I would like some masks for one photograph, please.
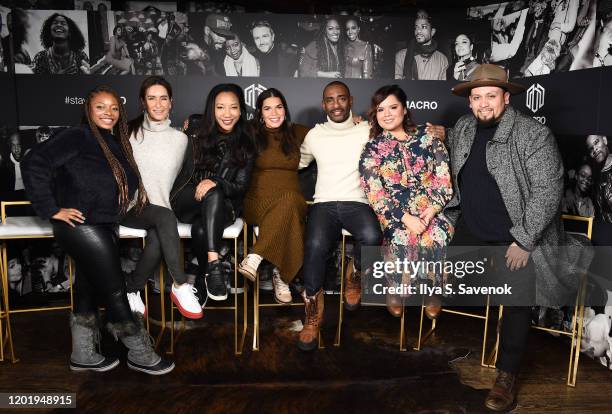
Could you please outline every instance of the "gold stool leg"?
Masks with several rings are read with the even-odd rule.
[[[402,302],[402,311],[400,321],[400,341],[399,350],[402,351],[406,351],[407,349],[405,345],[406,341],[405,328],[405,305],[404,307]]]
[[[572,325],[572,340],[569,364],[568,365],[568,371],[567,386],[575,387],[577,376],[577,372],[580,354],[583,325],[584,311],[584,297],[586,289],[586,275],[584,275],[582,279],[579,287],[574,310],[574,315]]]
[[[8,268],[7,247],[6,242],[3,242],[1,247],[2,265],[2,282],[3,302],[5,322],[6,326],[4,330],[7,333],[4,335],[0,333],[0,341],[2,348],[1,360],[4,360],[4,346],[7,345],[10,353],[11,362],[15,364],[19,360],[15,357],[14,346],[12,335],[10,317],[10,310],[8,290]]]
[[[499,305],[498,315],[498,319],[496,331],[496,341],[494,346],[492,350],[487,359],[486,366],[491,368],[495,368],[496,363],[498,355],[498,351],[500,339],[500,331],[503,315],[503,305]]]
[[[344,308],[344,280],[346,268],[345,250],[346,246],[346,237],[343,233],[342,237],[341,262],[341,277],[340,279],[341,283],[340,287],[339,308],[339,313],[337,329],[335,341],[333,346],[339,347],[341,342],[341,332],[343,320]]]
[[[483,336],[481,355],[481,366],[487,367],[489,366],[485,363],[486,353],[486,349],[488,329],[488,325],[490,312],[490,295],[487,295],[487,299],[485,311],[484,327]]]
[[[246,282],[243,290],[243,294],[244,316],[242,334],[239,342],[238,339],[238,283],[237,285],[238,277],[238,240],[237,236],[234,240],[234,337],[235,355],[237,356],[242,354],[246,337],[247,328],[246,311],[248,305],[246,299]]]
[[[157,348],[160,343],[166,328],[166,321],[165,298],[165,285],[164,276],[163,263],[160,267],[159,284],[160,293],[160,297],[161,317],[160,315],[161,323],[161,328],[159,333],[156,339],[155,348]],[[172,331],[171,335],[174,333]]]

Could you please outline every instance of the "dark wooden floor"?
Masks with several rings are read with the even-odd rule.
[[[341,348],[333,346],[338,299],[328,297],[324,333],[326,348],[306,355],[295,348],[295,323],[302,315],[302,308],[267,309],[262,312],[261,351],[250,351],[252,340],[250,331],[243,356],[234,357],[231,318],[209,313],[198,323],[190,324],[178,343],[174,357],[177,367],[170,375],[154,377],[128,370],[125,365],[125,350],[106,334],[102,345],[106,353],[120,356],[123,364],[108,373],[72,373],[68,367],[70,344],[67,313],[59,311],[13,315],[13,330],[19,363],[0,363],[0,392],[76,392],[78,412],[123,413],[241,413],[245,412],[306,413],[485,413],[482,402],[494,378],[494,370],[480,367],[480,339],[482,324],[477,320],[446,314],[439,320],[437,333],[422,351],[398,352],[399,321],[388,315],[384,308],[364,308],[346,315]],[[516,413],[612,413],[612,372],[585,356],[581,357],[577,388],[565,386],[569,345],[545,333],[532,331]],[[407,314],[408,339],[411,346],[414,342],[417,330],[417,311],[411,308]],[[168,344],[166,339],[161,348],[166,349]]]

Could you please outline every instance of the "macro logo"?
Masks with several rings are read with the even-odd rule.
[[[264,86],[258,83],[259,84],[253,84],[244,89],[245,97],[245,103],[253,109],[256,109],[256,103],[258,96],[264,91],[268,88]]]
[[[526,106],[534,113],[535,113],[544,106],[545,92],[545,88],[539,84],[535,83],[527,90],[526,99]]]

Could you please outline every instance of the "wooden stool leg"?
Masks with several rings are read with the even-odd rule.
[[[341,342],[341,332],[343,320],[344,312],[344,279],[346,268],[346,260],[345,256],[346,246],[346,237],[343,233],[342,237],[341,262],[341,275],[340,279],[341,283],[340,286],[339,309],[339,313],[337,329],[335,341],[333,346],[339,347]]]
[[[12,335],[10,317],[10,308],[8,290],[9,286],[8,281],[8,266],[7,247],[6,242],[3,242],[1,247],[2,265],[2,297],[4,312],[5,326],[3,331],[0,325],[0,336],[1,356],[0,360],[4,360],[4,347],[7,346],[10,353],[11,362],[15,364],[19,360],[15,357],[14,346]]]

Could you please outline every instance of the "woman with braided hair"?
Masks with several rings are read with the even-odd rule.
[[[131,312],[126,295],[125,283],[121,270],[118,249],[118,222],[132,204],[139,211],[143,209],[147,201],[146,193],[139,175],[130,145],[125,112],[119,97],[111,88],[99,86],[89,93],[84,103],[82,125],[64,131],[53,139],[38,145],[29,152],[23,162],[23,176],[27,194],[37,214],[42,218],[51,220],[54,236],[60,245],[76,262],[78,277],[74,286],[74,308],[71,316],[72,350],[69,367],[75,371],[107,371],[119,364],[118,359],[106,357],[98,353],[99,331],[97,320],[98,304],[105,307],[109,330],[128,347],[128,368],[154,375],[166,374],[174,368],[174,363],[162,359],[154,350],[141,318]]]

